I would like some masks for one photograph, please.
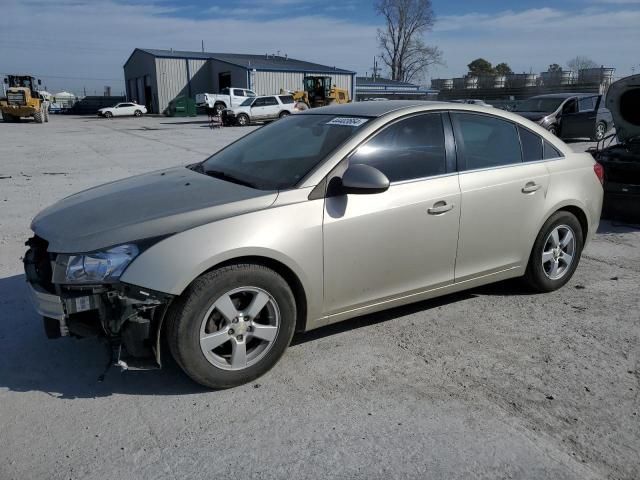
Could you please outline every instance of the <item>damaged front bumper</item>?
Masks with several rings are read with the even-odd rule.
[[[65,285],[52,282],[55,265],[56,255],[46,251],[47,242],[35,236],[26,244],[30,247],[24,258],[25,270],[31,300],[36,310],[44,319],[45,332],[49,338],[68,336],[80,337],[97,336],[106,338],[119,353],[130,362],[138,366],[161,367],[160,347],[160,332],[165,313],[173,297],[170,295],[119,282],[101,285]]]

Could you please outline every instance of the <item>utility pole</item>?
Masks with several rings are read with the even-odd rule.
[[[372,76],[372,77],[375,82],[376,78],[379,78],[378,74],[379,70],[377,59],[374,55],[373,61]]]

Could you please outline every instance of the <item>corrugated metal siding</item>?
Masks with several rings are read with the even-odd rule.
[[[154,112],[158,112],[158,95],[156,77],[156,65],[154,57],[141,51],[136,51],[132,56],[130,60],[124,68],[124,74],[127,87],[127,96],[129,100],[140,100],[140,95],[144,95],[144,88],[140,94],[138,91],[138,79],[147,77],[151,80],[148,83],[152,90],[152,96],[151,103]]]
[[[207,66],[207,60],[188,59],[189,67],[189,72],[191,79],[191,93],[192,97],[199,93],[209,93],[212,86],[212,82],[210,76],[210,70]]]
[[[248,88],[247,83],[247,70],[243,68],[232,65],[212,59],[210,61],[211,83],[211,88],[210,93],[219,93],[220,89],[219,80],[219,73],[229,73],[231,78],[231,86],[239,88]]]
[[[188,95],[187,82],[187,65],[185,59],[161,58],[156,58],[156,65],[158,88],[158,99],[159,111],[162,112],[168,105],[169,101],[180,95]]]
[[[306,75],[305,73],[289,72],[261,71],[256,72],[251,72],[251,86],[258,95],[263,95],[278,94],[281,89],[294,91],[302,89],[303,85],[303,79]],[[333,84],[340,88],[345,89],[349,92],[350,98],[352,95],[352,75],[344,74],[317,74],[309,73],[310,76],[330,76]]]

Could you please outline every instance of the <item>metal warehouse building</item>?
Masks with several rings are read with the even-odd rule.
[[[249,88],[259,95],[278,94],[280,89],[291,90],[300,90],[303,86],[303,78],[307,75],[330,76],[333,84],[350,92],[350,97],[354,99],[355,72],[294,59],[284,56],[197,52],[147,49],[136,48],[123,66],[128,99],[144,104],[151,113],[161,113],[172,99],[181,95],[192,97],[199,93],[217,93],[223,88],[228,87]]]

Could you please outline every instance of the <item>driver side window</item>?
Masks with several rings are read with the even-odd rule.
[[[387,176],[390,182],[395,182],[423,178],[446,173],[445,137],[442,121],[442,115],[438,113],[433,113],[414,116],[398,121],[383,130],[371,139],[359,147],[349,160],[350,164],[365,164],[375,167]]]

